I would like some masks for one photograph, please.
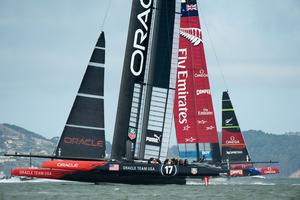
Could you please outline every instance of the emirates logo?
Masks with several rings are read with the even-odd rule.
[[[202,42],[201,35],[201,29],[197,28],[181,28],[180,31],[180,35],[185,38],[189,40],[193,45],[193,46],[197,46],[198,45]]]

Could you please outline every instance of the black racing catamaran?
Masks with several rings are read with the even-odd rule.
[[[196,0],[133,0],[120,90],[111,157],[110,159],[105,159],[104,108],[104,79],[105,45],[104,32],[101,33],[96,45],[69,116],[54,155],[13,154],[16,156],[52,158],[51,160],[43,162],[40,168],[19,168],[12,170],[12,175],[89,182],[105,182],[139,184],[185,184],[187,178],[201,178],[211,176],[218,176],[222,172],[221,168],[212,165],[199,163],[199,153],[205,153],[205,149],[197,152],[196,162],[192,163],[182,162],[159,162],[166,161],[171,132],[176,84],[179,49],[179,36],[194,44],[200,44],[202,36],[199,35],[200,25],[194,23],[195,27],[182,28],[179,23],[184,18],[188,21],[189,17],[198,16],[197,4]],[[213,144],[217,143],[217,138],[213,130],[213,135],[205,134],[206,139],[200,140],[201,134],[197,135],[197,148],[199,142],[209,142],[206,138],[211,138]],[[209,107],[199,110],[200,115],[210,115]],[[209,131],[215,129],[214,118],[209,119],[213,123],[205,128]]]
[[[227,165],[228,170],[227,174],[231,177],[246,176],[251,176],[262,175],[275,174],[279,173],[279,169],[273,166],[263,167],[255,167],[254,164],[273,163],[278,163],[270,161],[266,162],[255,162],[251,161],[251,157],[250,156],[243,136],[231,101],[229,96],[228,91],[224,91],[222,97],[222,163]]]

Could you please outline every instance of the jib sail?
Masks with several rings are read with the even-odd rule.
[[[62,134],[55,152],[56,156],[60,157],[81,158],[86,158],[97,159],[105,157],[105,143],[104,120],[104,74],[105,52],[105,39],[104,32],[101,32],[91,57],[76,97]]]
[[[198,12],[197,1],[195,0],[183,0],[181,4],[180,42],[179,43],[176,91],[175,99],[174,114],[177,140],[179,147],[179,151],[180,157],[187,158],[194,160],[202,160],[200,159],[219,161],[220,159],[220,153],[212,100],[206,63],[202,38],[202,34]]]
[[[237,120],[229,95],[227,91],[224,91],[222,97],[222,161],[224,162],[231,161],[250,161],[250,157],[246,147],[246,145]]]

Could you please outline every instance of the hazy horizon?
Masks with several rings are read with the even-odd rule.
[[[204,37],[205,50],[216,119],[219,132],[221,128],[221,99],[222,91],[228,89],[242,130],[254,129],[276,134],[300,131],[300,78],[300,58],[299,54],[300,46],[300,1],[294,0],[281,1],[277,0],[273,1],[269,0],[264,1],[254,0],[250,2],[231,0],[225,2],[220,0],[212,1],[204,0],[199,2],[201,20]],[[100,31],[105,12],[110,1],[74,1],[70,0],[34,1],[0,0],[0,123],[14,124],[40,134],[48,138],[60,136],[72,105],[87,64]],[[113,1],[104,26],[107,47],[106,54],[105,89],[105,114],[107,139],[111,141],[113,131],[128,28],[131,0]],[[212,41],[228,87],[225,86],[212,49]],[[206,26],[209,30],[209,37],[207,31]]]

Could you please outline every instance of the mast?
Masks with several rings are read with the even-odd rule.
[[[228,91],[224,91],[222,97],[222,161],[227,163],[227,159],[229,162],[242,161],[250,161],[251,159],[249,154],[245,143],[244,138],[240,129],[238,121],[236,117],[232,103],[229,96]]]
[[[174,58],[174,49],[178,48],[178,42],[179,32],[175,30],[174,22],[176,21],[175,12],[175,8],[180,9],[175,0],[168,1],[160,0],[147,1],[147,7],[143,0],[134,0],[132,6],[127,42],[126,52],[124,62],[118,106],[112,150],[112,158],[121,160],[124,156],[128,159],[147,159],[151,157],[164,159],[166,156],[170,137],[174,94],[177,54]],[[132,61],[132,57],[138,55],[132,45],[136,41],[142,41],[137,47],[144,47],[142,53],[138,56],[141,58]],[[134,69],[130,68],[132,63],[141,68]],[[143,37],[135,37],[140,35],[136,32],[143,33]],[[177,24],[179,24],[179,15],[177,15]],[[139,18],[138,16],[144,16]]]
[[[200,23],[197,4],[197,0],[182,0],[181,7],[180,40],[179,44],[177,76],[174,113],[177,141],[179,148],[180,157],[198,161],[202,159],[211,160],[214,162],[220,162],[220,154],[218,138],[215,120],[212,100],[206,63]]]
[[[57,157],[69,158],[74,158],[97,159],[105,157],[105,142],[104,119],[104,74],[105,52],[105,39],[104,32],[101,32],[91,57],[76,97],[62,134],[55,152]]]

